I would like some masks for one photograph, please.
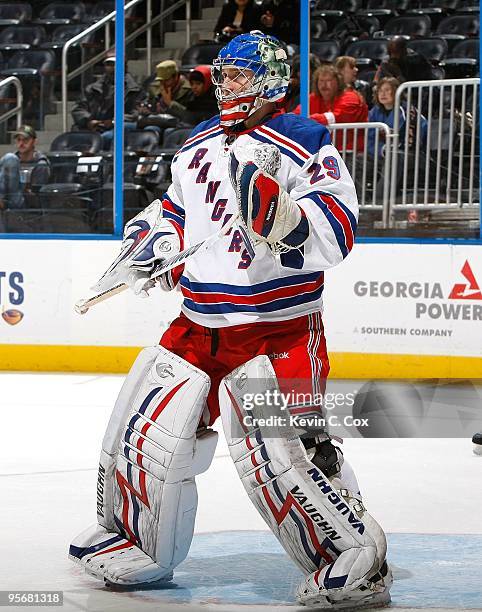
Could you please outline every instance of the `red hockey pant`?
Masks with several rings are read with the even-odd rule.
[[[182,314],[173,321],[160,340],[161,345],[198,368],[208,374],[211,380],[211,387],[207,398],[210,426],[219,416],[218,390],[221,380],[239,366],[259,355],[267,355],[270,359],[280,384],[281,391],[283,391],[283,381],[296,379],[300,391],[310,392],[314,389],[320,389],[323,394],[325,381],[329,371],[329,363],[324,335],[324,331],[320,312],[286,321],[248,324],[216,329],[204,327],[193,322]]]

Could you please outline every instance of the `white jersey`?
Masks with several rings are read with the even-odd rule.
[[[172,184],[163,198],[164,216],[172,221],[184,234],[185,246],[193,245],[215,232],[238,212],[235,192],[228,175],[230,151],[262,142],[276,145],[281,153],[281,166],[275,177],[303,210],[309,220],[310,235],[302,247],[283,254],[274,254],[264,242],[255,246],[255,258],[251,257],[236,226],[208,250],[188,260],[180,280],[180,287],[184,296],[182,310],[187,317],[197,323],[209,327],[219,327],[260,322],[287,320],[322,310],[323,271],[341,262],[352,249],[358,216],[358,203],[354,184],[325,127],[311,120],[291,114],[281,114],[248,132],[240,134],[232,143],[220,126],[218,116],[198,125],[172,161]]]

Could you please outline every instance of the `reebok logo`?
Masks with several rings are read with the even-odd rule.
[[[280,353],[272,353],[268,355],[269,358],[272,362],[273,360],[288,359],[289,357],[289,352],[282,352]]]

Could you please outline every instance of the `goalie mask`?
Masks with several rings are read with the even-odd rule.
[[[257,31],[253,31],[248,34],[243,34],[236,37],[221,50],[217,58],[213,60],[212,73],[212,81],[216,88],[216,95],[220,112],[220,122],[221,126],[229,127],[244,121],[256,110],[269,101],[280,103],[284,98],[288,87],[290,72],[286,53],[277,39]]]

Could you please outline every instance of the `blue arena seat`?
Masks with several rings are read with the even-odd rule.
[[[32,8],[30,4],[18,2],[19,3],[0,3],[0,26],[19,25],[30,21],[32,16]]]
[[[419,53],[432,63],[438,63],[446,57],[448,50],[448,45],[446,40],[439,38],[425,38],[423,39],[418,39],[410,40],[407,45],[408,48]]]
[[[391,19],[385,24],[384,33],[387,36],[396,36],[421,37],[429,35],[431,30],[431,19],[426,15],[412,15],[408,16],[402,16]]]
[[[35,21],[40,24],[51,25],[69,25],[83,22],[86,16],[86,11],[84,3],[80,2],[53,2],[43,9],[40,13],[40,17]]]
[[[29,26],[17,25],[15,26],[10,26],[0,31],[0,50],[5,51],[28,50],[34,47],[38,47],[45,41],[47,36],[44,28],[40,26]]]
[[[380,38],[356,41],[348,45],[345,51],[345,54],[356,58],[358,66],[378,65],[387,56],[388,52],[387,50],[388,40]]]
[[[310,51],[314,54],[320,59],[324,62],[332,62],[339,56],[341,52],[339,43],[335,40],[326,40],[322,41],[316,41],[310,42]]]
[[[479,37],[479,16],[475,14],[462,14],[460,15],[453,15],[444,19],[439,25],[436,32],[439,35],[460,35],[464,37]]]

